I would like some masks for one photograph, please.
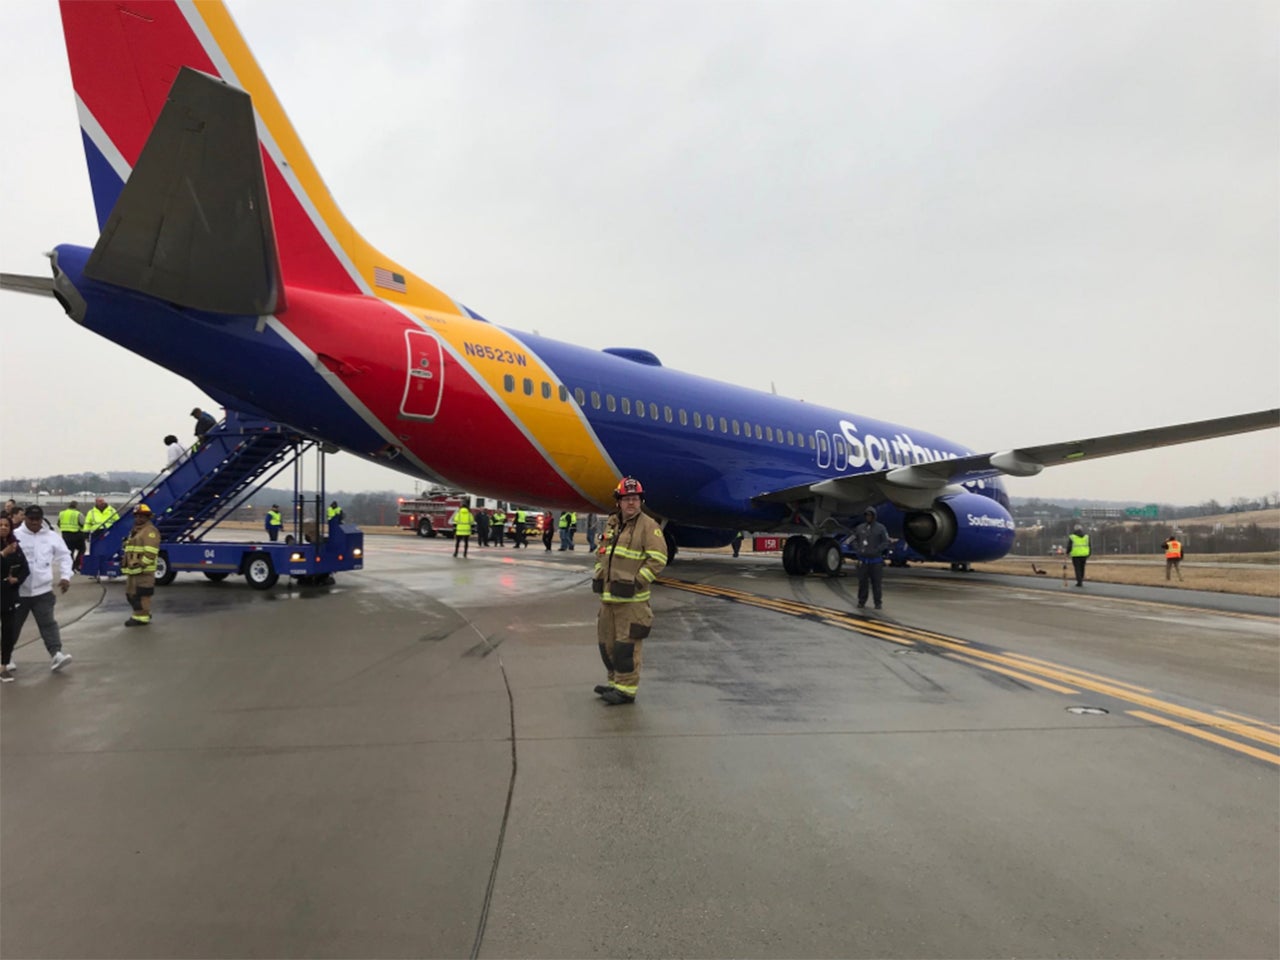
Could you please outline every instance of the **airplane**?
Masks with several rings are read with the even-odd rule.
[[[50,253],[52,278],[4,275],[0,286],[54,296],[74,322],[184,377],[228,409],[280,422],[307,436],[429,482],[501,499],[587,512],[608,512],[620,477],[640,478],[648,510],[662,522],[669,548],[727,546],[739,529],[786,535],[783,566],[788,574],[837,573],[843,561],[840,539],[871,505],[902,546],[901,559],[941,560],[959,568],[1008,554],[1016,535],[1002,476],[1033,476],[1045,467],[1280,426],[1277,409],[1134,432],[983,452],[923,430],[676,371],[643,347],[591,349],[494,324],[366,242],[339,210],[224,4],[213,0],[118,0],[109,4],[60,0],[61,15],[100,235],[92,247],[61,244]]]

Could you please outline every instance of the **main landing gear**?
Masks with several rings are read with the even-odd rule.
[[[782,556],[784,569],[788,575],[802,576],[812,572],[829,577],[838,575],[843,565],[844,558],[839,544],[834,538],[823,536],[810,543],[809,537],[801,535],[792,535],[785,543]]]

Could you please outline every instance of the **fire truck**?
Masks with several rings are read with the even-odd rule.
[[[527,513],[527,535],[530,540],[541,536],[545,510],[474,496],[464,491],[432,487],[423,498],[400,498],[398,502],[398,527],[411,530],[423,537],[442,536],[452,538],[454,534],[452,519],[455,512],[465,503],[474,511],[502,508],[507,515],[506,536],[513,536],[517,509],[525,509]]]
[[[474,499],[463,491],[432,488],[425,497],[413,499],[398,498],[398,526],[404,529],[413,530],[421,537],[453,536],[452,518],[457,509],[467,503],[473,503]]]

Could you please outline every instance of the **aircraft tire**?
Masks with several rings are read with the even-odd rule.
[[[783,555],[784,570],[791,576],[803,576],[808,574],[812,568],[810,543],[807,538],[801,535],[795,535],[788,538],[784,546]]]
[[[270,589],[277,581],[280,575],[275,571],[270,555],[263,553],[256,553],[247,556],[245,566],[245,577],[251,587],[261,590]]]
[[[971,565],[966,562],[952,562],[949,568],[954,572],[960,572],[964,573],[971,572]]]
[[[813,571],[824,576],[831,577],[838,575],[844,559],[837,541],[829,537],[824,537],[817,540],[810,549],[810,558]]]
[[[172,583],[176,577],[178,571],[169,564],[168,556],[166,551],[160,551],[157,557],[157,563],[155,575],[155,583],[159,586],[166,586]]]
[[[220,582],[224,580],[229,576],[229,572],[225,571],[204,571],[204,576],[211,581],[216,582]]]
[[[667,563],[669,565],[675,561],[678,551],[678,546],[675,542],[673,537],[668,531],[664,529],[663,534],[666,545],[667,553]]]

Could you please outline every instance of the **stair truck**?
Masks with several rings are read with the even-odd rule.
[[[156,573],[157,585],[167,585],[182,571],[199,572],[212,581],[222,581],[232,574],[243,575],[254,589],[269,590],[283,574],[302,584],[329,583],[335,572],[359,569],[363,567],[363,532],[342,520],[327,520],[324,493],[324,456],[335,449],[273,422],[228,409],[225,419],[212,428],[181,461],[154,478],[120,509],[120,519],[93,536],[79,572],[85,575],[119,577],[123,543],[133,526],[133,511],[140,502],[149,505],[162,538]],[[284,542],[209,539],[209,535],[255,493],[288,467],[294,470],[293,510],[284,512]],[[314,450],[317,460],[316,494],[309,499],[302,494],[302,457]]]

